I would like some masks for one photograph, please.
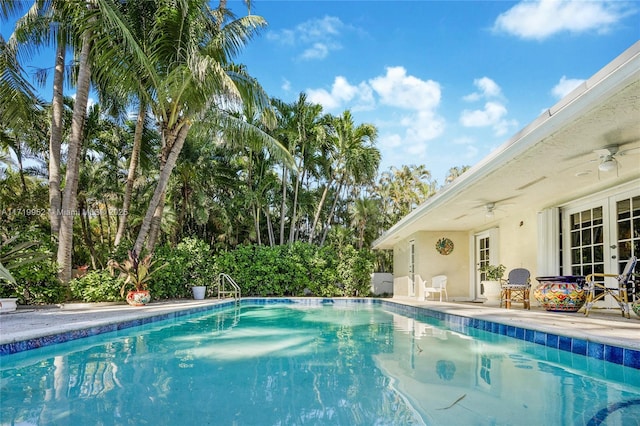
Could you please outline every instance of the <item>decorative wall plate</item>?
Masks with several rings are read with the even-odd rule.
[[[436,243],[436,249],[440,254],[444,255],[448,255],[453,251],[454,247],[453,241],[447,238],[440,238]]]

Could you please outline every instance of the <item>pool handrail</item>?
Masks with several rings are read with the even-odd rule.
[[[218,299],[225,295],[231,295],[235,299],[239,299],[241,296],[241,292],[240,288],[236,282],[229,275],[225,273],[220,273],[218,277]],[[225,283],[230,285],[232,288],[232,290],[225,290]]]

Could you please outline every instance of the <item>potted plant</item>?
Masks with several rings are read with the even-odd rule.
[[[483,274],[485,278],[481,280],[482,290],[483,288],[482,294],[486,297],[488,301],[496,302],[500,302],[501,284],[501,280],[507,267],[501,264],[495,265],[485,264],[477,270]]]
[[[194,279],[191,289],[192,289],[193,298],[196,300],[201,300],[205,298],[206,294],[206,290],[207,288],[206,283],[202,282],[203,281],[200,278]]]
[[[181,263],[184,267],[184,279],[185,287],[190,288],[193,298],[200,301],[206,297],[207,287],[213,281],[213,264],[210,246],[204,241],[194,237],[186,237],[176,246],[175,251],[180,258],[184,259]]]
[[[207,287],[212,281],[214,275],[213,266],[210,261],[204,260],[194,265],[190,273],[190,281],[193,297],[195,300],[201,300],[206,297]]]
[[[128,259],[120,263],[114,261],[110,261],[110,266],[119,269],[126,277],[125,281],[121,289],[121,296],[124,296],[126,290],[131,287],[134,289],[128,291],[126,295],[126,302],[133,306],[144,306],[150,301],[151,297],[147,285],[153,274],[166,265],[162,265],[152,270],[155,263],[152,259],[152,253],[141,259],[135,251],[128,251]]]

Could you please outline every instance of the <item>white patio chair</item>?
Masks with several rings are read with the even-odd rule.
[[[442,300],[442,294],[445,293],[445,300],[449,301],[448,300],[448,296],[446,288],[447,284],[447,276],[443,275],[433,276],[430,287],[426,287],[427,284],[425,280],[424,297],[426,301],[432,293],[440,293],[440,303]]]

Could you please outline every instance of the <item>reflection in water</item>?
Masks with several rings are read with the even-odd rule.
[[[376,306],[356,305],[351,310],[337,304],[319,307],[276,305],[244,306],[239,309],[174,320],[4,357],[0,369],[1,424],[52,424],[292,424],[368,425],[375,424],[513,424],[515,418],[519,424],[582,424],[606,415],[608,422],[630,416],[638,407],[624,401],[640,400],[640,390],[634,385],[640,377],[637,371],[607,364],[606,371],[573,355],[563,362],[561,354],[533,344],[472,330],[474,338],[442,327],[437,321],[427,318],[414,319],[396,315]]]
[[[448,381],[452,380],[455,374],[456,369],[455,364],[451,361],[441,360],[436,361],[436,370],[439,377],[443,380]]]

